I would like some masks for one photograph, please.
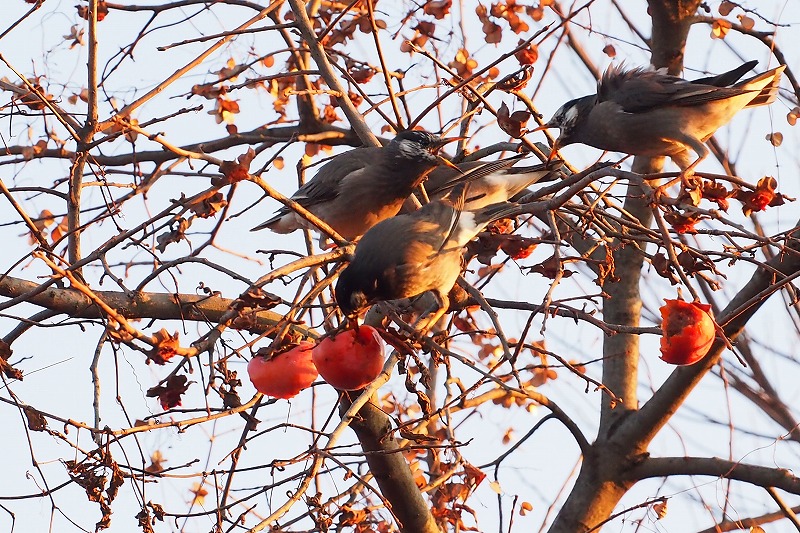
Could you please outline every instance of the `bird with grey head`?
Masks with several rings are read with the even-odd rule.
[[[776,98],[783,65],[739,82],[743,75],[757,65],[757,61],[751,61],[720,75],[690,81],[658,71],[639,68],[625,70],[622,65],[609,67],[598,83],[597,93],[568,101],[556,112],[551,120],[536,129],[559,128],[560,132],[553,146],[553,154],[560,148],[575,143],[580,143],[604,150],[649,157],[668,156],[681,170],[683,175],[691,175],[696,165],[710,153],[704,143],[721,127],[729,122],[740,111],[745,108],[771,104]],[[689,151],[695,152],[696,157],[692,158]]]
[[[315,176],[294,193],[291,198],[318,218],[325,222],[347,240],[356,239],[377,223],[398,213],[403,203],[432,170],[440,164],[453,165],[449,161],[438,155],[439,150],[454,139],[444,139],[424,131],[409,130],[401,132],[383,147],[363,147],[345,152],[333,158],[319,169]],[[271,218],[250,230],[255,231],[267,228],[277,233],[289,233],[302,228],[315,229],[314,225],[285,205]]]
[[[469,182],[458,184],[444,197],[426,204],[416,211],[395,216],[379,223],[366,232],[357,245],[352,260],[340,274],[334,292],[337,304],[346,316],[352,317],[374,302],[416,297],[431,290],[437,301],[435,310],[425,321],[424,330],[436,323],[449,307],[448,293],[453,287],[462,271],[464,246],[493,221],[520,213],[520,206],[510,202],[502,202],[469,210],[462,209],[470,187]]]

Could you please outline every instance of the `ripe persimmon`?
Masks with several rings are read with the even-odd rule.
[[[313,360],[322,378],[335,388],[343,390],[356,390],[362,388],[372,382],[381,372],[384,362],[384,350],[381,338],[376,329],[367,325],[361,325],[356,328],[337,333],[324,339],[317,344],[313,351]]]
[[[686,302],[682,300],[667,300],[660,310],[662,317],[661,359],[668,363],[678,365],[689,365],[697,362],[707,354],[714,340],[716,333],[715,323],[709,314],[710,305],[697,302]]]
[[[275,354],[268,359],[257,354],[248,364],[248,374],[252,383],[259,392],[273,397],[287,399],[295,396],[302,390],[310,386],[317,378],[319,374],[313,362],[312,353],[315,343],[308,341],[303,341],[282,352]]]

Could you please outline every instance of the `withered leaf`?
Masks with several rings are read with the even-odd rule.
[[[28,428],[32,431],[44,431],[47,427],[47,423],[46,419],[41,412],[30,406],[25,406],[23,409],[27,422]]]
[[[146,397],[157,397],[163,409],[167,410],[181,405],[182,400],[181,396],[188,390],[190,383],[185,375],[171,375],[165,383],[148,389],[146,393]]]
[[[260,288],[251,287],[242,295],[238,298],[235,304],[237,308],[252,308],[269,309],[274,307],[281,303],[282,299],[278,296],[268,292]]]
[[[452,0],[430,0],[424,3],[423,9],[424,13],[435,17],[435,18],[440,20],[445,18],[449,14],[452,4]]]
[[[497,82],[496,87],[497,89],[508,92],[520,90],[526,86],[534,71],[533,67],[529,65],[525,65],[522,69],[508,76]]]
[[[21,380],[23,379],[23,372],[13,367],[8,361],[13,352],[9,344],[8,344],[0,338],[0,369],[7,378]]]
[[[497,116],[498,124],[502,130],[514,138],[520,138],[524,132],[523,128],[532,115],[526,111],[518,111],[511,113],[508,107],[503,103],[497,112]]]
[[[200,198],[195,202],[187,205],[195,215],[201,218],[208,218],[213,216],[227,205],[227,202],[221,193],[217,191],[212,195]]]
[[[558,276],[560,264],[558,258],[554,255],[553,255],[541,263],[530,267],[530,271],[538,273],[550,279],[554,279]],[[562,277],[566,278],[571,276],[576,272],[564,269],[562,273]]]
[[[157,249],[163,253],[169,244],[179,242],[185,238],[185,232],[188,228],[190,224],[188,220],[180,218],[178,222],[178,227],[162,234],[157,237]]]
[[[159,365],[163,365],[176,354],[180,346],[179,339],[179,334],[176,330],[175,334],[170,335],[166,329],[163,328],[159,331],[154,333],[152,337],[153,348],[148,353],[148,360],[152,360]]]
[[[539,57],[538,48],[535,44],[531,43],[526,47],[517,51],[514,55],[520,64],[521,65],[531,65],[535,63]],[[517,45],[521,45],[524,41],[521,39]]]
[[[97,4],[97,22],[102,21],[109,14],[109,9],[107,5],[105,0],[99,0]],[[78,5],[76,7],[79,17],[89,21],[89,6]]]
[[[787,200],[792,201],[792,199],[776,192],[776,189],[778,184],[776,179],[770,176],[765,176],[758,182],[754,191],[750,191],[743,189],[737,189],[731,196],[743,203],[742,209],[745,216],[749,216],[753,212],[762,211],[769,207],[783,205]]]
[[[247,152],[239,156],[236,161],[224,161],[220,164],[219,168],[225,179],[211,182],[217,186],[234,183],[248,179],[249,175],[249,170],[250,164],[255,157],[255,151],[250,147]]]
[[[669,280],[672,285],[676,285],[679,281],[676,275],[673,273],[672,266],[665,254],[659,252],[654,255],[651,260],[651,263],[659,275]]]
[[[702,220],[708,218],[705,216],[698,213],[691,212],[687,213],[682,213],[678,211],[672,211],[665,214],[664,218],[678,234],[693,233],[696,231],[695,225]]]
[[[702,197],[716,203],[721,210],[727,211],[729,204],[727,199],[731,197],[734,193],[733,191],[729,191],[723,184],[711,181],[704,181],[702,188]]]

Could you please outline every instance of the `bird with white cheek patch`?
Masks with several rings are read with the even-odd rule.
[[[669,156],[681,170],[684,177],[692,175],[694,169],[709,153],[704,143],[721,127],[729,122],[741,109],[770,104],[776,99],[783,65],[742,81],[738,81],[743,75],[757,65],[757,61],[750,61],[735,69],[716,76],[689,81],[657,71],[638,68],[625,71],[623,65],[609,67],[598,83],[597,93],[572,100],[564,104],[549,121],[537,129],[560,128],[560,133],[553,146],[553,154],[562,147],[575,143],[581,143],[604,150],[651,157]],[[690,151],[697,155],[694,159]]]
[[[443,139],[428,132],[412,130],[401,132],[384,147],[357,148],[336,156],[318,170],[316,175],[292,195],[292,199],[331,227],[347,240],[354,240],[377,223],[398,213],[403,203],[432,170],[441,164],[453,166],[449,161],[438,155],[439,150],[454,139]],[[315,229],[315,226],[288,207],[283,207],[271,218],[255,227],[251,231],[267,228],[277,233],[289,233],[302,228]]]

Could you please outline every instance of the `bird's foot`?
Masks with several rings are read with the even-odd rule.
[[[676,182],[677,178],[655,187],[645,194],[646,199],[650,205],[660,205],[662,197],[670,197],[666,190],[670,187]]]
[[[693,190],[698,188],[702,186],[702,179],[694,174],[694,169],[688,168],[681,172],[679,176],[681,183],[682,187],[686,190]]]

